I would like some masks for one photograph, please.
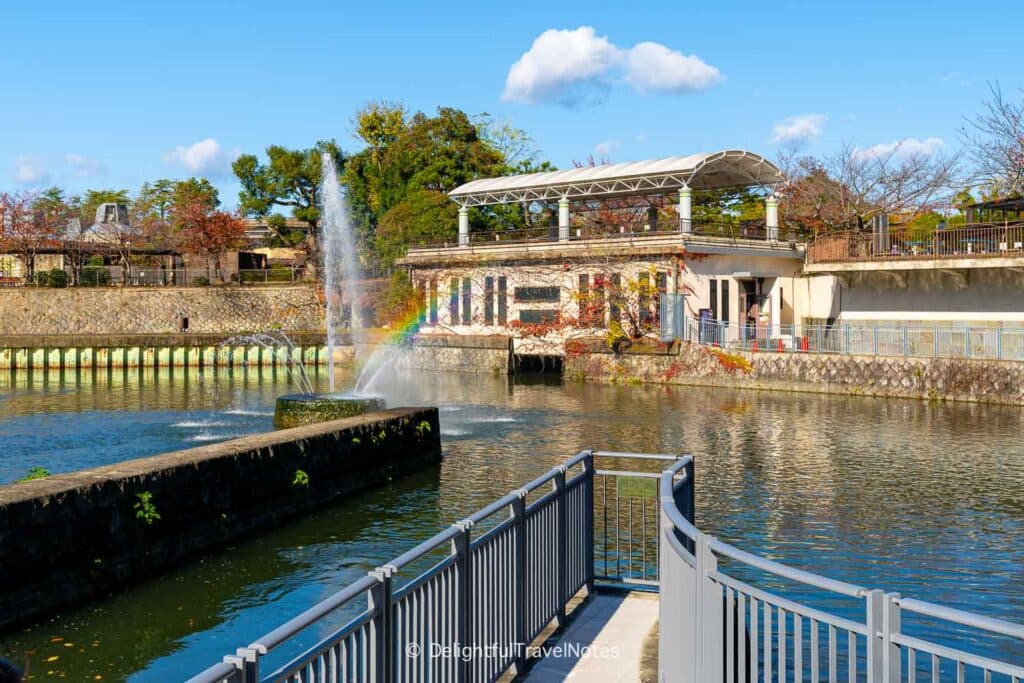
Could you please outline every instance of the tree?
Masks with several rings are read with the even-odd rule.
[[[242,186],[239,196],[239,209],[242,214],[259,217],[267,216],[274,206],[290,207],[293,217],[308,223],[312,232],[318,226],[319,214],[318,204],[322,170],[322,154],[326,152],[332,157],[339,174],[344,170],[346,158],[333,140],[317,142],[311,149],[290,149],[275,145],[268,147],[266,151],[268,162],[263,165],[255,155],[242,155],[234,162],[232,167]]]
[[[221,272],[224,255],[230,251],[242,248],[245,244],[244,235],[246,228],[244,221],[235,215],[230,213],[213,209],[204,197],[193,195],[181,203],[175,205],[173,220],[182,228],[184,248],[190,253],[201,255],[206,258],[208,270],[213,266],[213,272]]]
[[[995,195],[1005,197],[1024,195],[1024,89],[1020,101],[1014,102],[1005,98],[998,84],[990,84],[990,96],[984,103],[984,111],[968,123],[961,134],[977,180],[989,185]]]
[[[457,230],[457,208],[445,194],[432,190],[414,190],[381,217],[376,233],[374,246],[381,266],[388,268],[392,267],[397,259],[404,255],[409,245],[424,241],[432,242],[455,239]]]
[[[96,211],[101,204],[112,203],[123,205],[130,208],[131,202],[128,190],[100,189],[102,190],[87,190],[83,199],[81,207],[81,218],[83,225],[87,226],[92,225],[95,221]]]
[[[26,282],[31,282],[35,274],[36,257],[43,248],[55,246],[58,240],[60,227],[63,225],[58,214],[45,210],[54,196],[40,198],[38,194],[27,192],[20,193],[0,193],[0,239],[4,251],[13,254],[21,261]]]
[[[948,155],[938,152],[915,151],[902,143],[876,149],[862,149],[846,143],[837,152],[821,160],[808,157],[785,160],[781,163],[789,181],[783,190],[783,211],[786,218],[811,231],[849,227],[860,229],[872,218],[879,215],[898,215],[909,220],[947,205],[953,188],[961,184],[958,177],[959,154]]]

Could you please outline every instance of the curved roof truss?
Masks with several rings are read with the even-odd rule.
[[[773,188],[783,181],[783,174],[774,164],[758,154],[741,150],[727,150],[714,153],[704,153],[646,161],[611,164],[549,172],[473,180],[451,191],[448,195],[461,206],[473,206],[567,199],[604,198],[660,194],[679,189],[686,185],[698,190],[756,186]]]

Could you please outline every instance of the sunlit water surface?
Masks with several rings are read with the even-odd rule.
[[[835,578],[1024,621],[1024,453],[1021,412],[1018,408],[692,388],[583,385],[538,378],[515,381],[482,375],[420,373],[388,382],[392,405],[439,405],[446,460],[440,465],[169,571],[166,575],[0,639],[0,653],[30,667],[32,679],[171,681],[187,677],[444,527],[583,448],[693,453],[697,459],[699,526],[749,550]],[[68,380],[15,377],[0,388],[0,481],[10,482],[35,465],[57,473],[269,429],[274,397],[293,388],[286,377],[238,371],[234,374],[120,375]]]

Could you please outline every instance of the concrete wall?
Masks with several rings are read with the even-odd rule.
[[[189,331],[195,333],[233,333],[264,330],[274,326],[287,330],[322,330],[324,326],[322,310],[316,288],[308,285],[282,286],[262,286],[239,286],[187,288],[154,287],[53,289],[20,287],[0,289],[0,337],[12,335],[150,334],[168,334],[181,332],[181,317],[188,317]]]
[[[818,319],[833,318],[852,324],[968,324],[976,326],[1024,326],[1024,299],[1020,296],[1024,286],[1024,274],[1008,268],[979,268],[959,271],[960,276],[933,269],[900,272],[901,281],[880,271],[852,273],[842,281],[832,276],[811,276],[802,279],[797,288],[803,298],[799,304],[806,313],[801,317]]]
[[[508,374],[510,365],[510,346],[508,336],[490,336],[426,335],[418,338],[410,353],[401,355],[396,363],[405,368],[480,373],[499,375]]]
[[[912,358],[729,352],[698,344],[683,343],[670,350],[659,353],[637,352],[617,356],[604,352],[598,344],[565,357],[564,372],[567,378],[579,380],[636,382],[731,387],[771,390],[998,403],[1024,405],[1024,362]]]
[[[153,575],[203,551],[222,550],[231,541],[336,500],[346,494],[437,463],[441,456],[437,410],[432,408],[401,408],[344,420],[250,436],[231,441],[0,487],[0,626],[26,621],[50,611],[118,589],[125,584]],[[138,517],[135,507],[142,493],[148,493],[158,518],[149,523]],[[309,475],[307,486],[292,484],[298,469]]]

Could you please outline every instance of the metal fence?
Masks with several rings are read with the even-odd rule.
[[[1024,361],[1024,328],[923,325],[854,325],[843,323],[828,325],[781,325],[759,324],[743,325],[711,320],[699,320],[684,315],[681,299],[663,296],[661,307],[661,340],[665,342],[676,340],[691,341],[734,350],[761,352],[947,358],[964,358]]]
[[[368,681],[492,681],[513,665],[521,670],[528,645],[552,620],[563,624],[568,601],[585,586],[593,586],[593,452],[584,451],[523,487],[503,497],[395,559],[191,679],[191,683],[245,683],[274,680],[289,683]],[[323,626],[330,614],[362,602],[367,606],[358,615],[270,673],[261,673],[260,660],[275,649],[295,644],[296,637],[312,627]],[[430,561],[431,565],[402,584],[402,577],[415,564]]]
[[[933,230],[922,230],[910,228],[897,228],[879,233],[852,231],[834,232],[817,236],[807,248],[807,262],[812,263],[871,261],[897,261],[958,258],[979,258],[1024,255],[1024,222],[1016,221],[999,224],[975,225]]]
[[[1013,639],[1009,652],[1024,653],[1024,625],[1013,623],[823,577],[756,556],[698,530],[679,503],[693,490],[693,459],[687,456],[664,472],[660,481],[661,521],[659,666],[663,679],[682,683],[800,681],[890,683],[924,681],[972,681],[1021,683],[1024,667],[978,654],[978,638],[994,635]],[[805,586],[858,603],[862,618],[851,619],[817,609],[801,601],[756,587],[737,578],[741,569],[751,569],[798,586]],[[970,629],[971,634],[961,638],[974,652],[911,635],[902,620],[921,616],[954,630]]]
[[[985,654],[984,636],[1007,638],[1009,653],[1024,654],[1024,626],[823,577],[751,554],[700,531],[695,525],[695,471],[693,457],[585,451],[449,528],[192,678],[189,683],[460,681],[494,681],[511,669],[521,673],[527,646],[552,623],[564,624],[567,603],[586,586],[588,594],[596,581],[657,585],[660,592],[659,680],[683,683],[923,682],[944,680],[1022,683],[1023,667]],[[960,630],[946,642],[918,635],[905,622],[921,616]],[[799,586],[852,602],[854,617],[818,607]],[[265,656],[279,649],[302,651],[265,675],[260,666]],[[356,613],[342,625],[329,628],[331,616],[345,610]],[[659,474],[636,470],[636,464],[671,464]],[[753,571],[775,580],[764,587],[745,577]],[[594,469],[596,457],[608,458],[610,469]],[[795,588],[783,592],[775,588],[780,579]]]

